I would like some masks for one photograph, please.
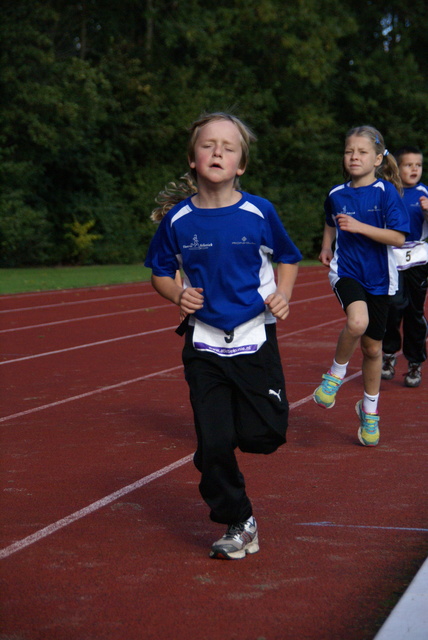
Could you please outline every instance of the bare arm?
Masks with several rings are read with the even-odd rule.
[[[381,228],[366,224],[359,221],[347,214],[340,214],[335,217],[340,229],[346,231],[353,233],[358,233],[382,244],[390,245],[400,247],[405,241],[406,236],[402,232],[389,229]]]
[[[421,196],[419,200],[420,205],[422,209],[425,219],[428,223],[428,198],[425,196]]]
[[[186,314],[192,314],[199,309],[203,307],[203,297],[202,295],[203,289],[190,287],[184,289],[179,285],[175,279],[167,276],[161,277],[152,275],[151,280],[152,285],[157,292],[163,297],[172,302],[180,307],[180,311]]]
[[[278,281],[275,293],[271,294],[266,298],[265,303],[276,318],[283,320],[289,315],[289,303],[298,271],[298,264],[292,264],[278,263],[277,268],[277,277]]]
[[[318,258],[323,265],[328,267],[333,257],[332,245],[336,235],[336,228],[325,224],[321,251]]]

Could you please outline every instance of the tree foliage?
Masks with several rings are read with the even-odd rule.
[[[55,264],[77,259],[70,250],[70,229],[87,230],[89,245],[77,256],[80,261],[103,263],[142,261],[155,227],[148,217],[160,188],[186,171],[187,126],[203,111],[230,110],[245,119],[259,137],[241,186],[273,201],[291,235],[307,258],[317,254],[322,226],[322,203],[329,186],[341,180],[341,153],[345,132],[355,124],[372,123],[381,130],[390,149],[409,143],[424,147],[427,136],[428,94],[426,56],[428,19],[423,0],[415,0],[410,5],[402,0],[351,2],[347,0],[174,0],[80,0],[10,0],[3,3],[1,23],[0,170],[0,225],[1,265]]]

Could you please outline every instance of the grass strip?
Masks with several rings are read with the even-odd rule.
[[[20,293],[78,288],[97,286],[104,286],[136,282],[142,282],[150,280],[151,270],[139,264],[131,265],[106,265],[51,267],[21,268],[6,268],[0,269],[0,294],[6,295]],[[301,263],[302,267],[320,264],[316,261],[307,261]]]
[[[108,265],[53,267],[23,268],[8,268],[0,269],[0,294],[8,294],[88,287],[146,281],[150,279],[151,271],[141,264],[133,265]]]

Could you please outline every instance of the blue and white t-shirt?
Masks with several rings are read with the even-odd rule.
[[[263,300],[276,289],[272,262],[295,264],[301,260],[301,254],[288,235],[272,204],[266,199],[243,192],[241,200],[232,206],[213,209],[201,209],[194,206],[190,197],[173,207],[162,220],[150,245],[145,265],[152,269],[153,275],[174,277],[177,269],[181,268],[184,273],[184,286],[203,287],[204,307],[194,314],[196,318],[209,325],[228,332],[266,311],[266,323],[276,321],[266,308]]]
[[[355,188],[351,187],[349,182],[332,188],[324,203],[325,219],[329,226],[336,226],[336,245],[333,259],[330,264],[329,282],[334,287],[339,278],[347,277],[357,280],[366,291],[374,295],[393,295],[398,287],[398,276],[396,262],[391,246],[374,241],[363,235],[342,230],[336,225],[335,218],[341,212],[354,217],[358,221],[374,226],[399,231],[405,234],[410,233],[409,216],[401,196],[393,184],[378,178],[372,185]]]
[[[400,247],[394,247],[393,250],[397,263],[397,267],[399,271],[403,271],[413,267],[423,265],[428,263],[428,243],[423,241],[428,237],[428,223],[425,218],[424,213],[420,204],[419,200],[421,196],[428,196],[428,188],[424,185],[420,183],[418,185],[404,188],[403,201],[407,209],[410,220],[410,232],[406,239],[406,242]]]
[[[428,223],[425,219],[422,208],[419,202],[419,198],[422,196],[428,197],[428,187],[420,182],[418,185],[404,188],[403,201],[409,213],[410,219],[410,232],[405,241],[416,241],[425,240],[428,236]]]

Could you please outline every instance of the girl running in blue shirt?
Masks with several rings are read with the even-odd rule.
[[[237,183],[247,167],[249,144],[255,137],[242,121],[229,114],[216,113],[203,116],[191,126],[188,153],[189,164],[197,192],[190,188],[188,194],[183,183],[161,195],[160,201],[168,208],[168,200],[175,205],[161,218],[158,230],[151,243],[145,265],[152,269],[152,284],[161,295],[177,305],[188,322],[183,353],[184,373],[189,386],[197,438],[197,448],[194,458],[195,467],[201,472],[200,493],[210,508],[212,521],[228,525],[225,535],[212,545],[210,554],[212,558],[240,559],[259,550],[258,531],[251,503],[246,493],[244,478],[237,464],[235,449],[247,452],[269,454],[284,443],[288,420],[288,403],[276,335],[276,321],[285,319],[289,313],[289,302],[302,255],[287,234],[272,204],[265,199],[240,191]],[[177,268],[183,271],[183,288],[174,280]],[[277,285],[274,278],[273,262],[277,262]]]
[[[371,126],[362,126],[350,130],[346,136],[343,166],[347,182],[332,188],[324,204],[325,224],[320,260],[326,266],[330,268],[329,279],[332,287],[346,314],[347,321],[339,337],[332,365],[328,372],[322,376],[322,383],[315,391],[313,396],[316,403],[328,409],[334,406],[337,393],[345,377],[348,363],[360,341],[363,358],[362,371],[365,396],[355,406],[360,423],[357,437],[364,446],[376,446],[379,441],[379,425],[378,404],[382,364],[382,340],[384,335],[391,296],[396,292],[398,285],[397,267],[392,248],[403,244],[409,229],[409,218],[399,192],[401,185],[396,162],[386,149],[381,133]],[[331,246],[335,240],[334,254]]]
[[[383,340],[383,356],[382,379],[391,380],[395,374],[396,354],[402,347],[404,356],[408,363],[408,370],[403,381],[406,387],[417,387],[421,384],[423,363],[427,358],[426,340],[428,332],[428,323],[425,317],[424,308],[428,284],[428,211],[428,186],[420,182],[423,168],[423,154],[417,147],[405,146],[394,152],[404,189],[403,201],[408,211],[410,220],[410,232],[403,246],[393,250],[398,262],[399,278],[399,289],[390,306],[386,330]]]

